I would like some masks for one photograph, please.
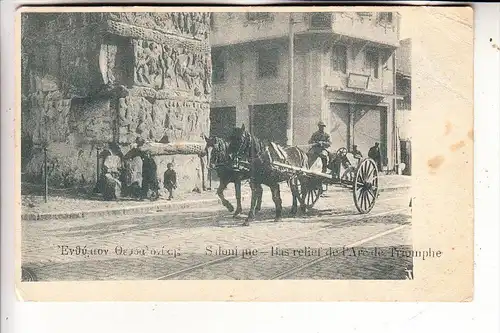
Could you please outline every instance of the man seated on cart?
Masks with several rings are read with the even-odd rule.
[[[322,162],[322,172],[326,173],[327,171],[329,152],[326,150],[330,147],[331,143],[329,134],[324,131],[326,126],[323,121],[318,121],[318,131],[314,133],[309,141],[309,144],[313,144],[309,151],[310,158],[313,164],[319,156]]]

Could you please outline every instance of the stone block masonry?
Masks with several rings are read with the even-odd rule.
[[[211,91],[211,64],[209,38],[210,13],[113,13],[23,13],[22,20],[22,130],[24,176],[33,181],[41,181],[43,166],[43,147],[47,147],[49,162],[49,183],[53,186],[69,187],[78,184],[93,184],[97,175],[96,153],[114,145],[124,156],[137,141],[168,144],[196,142],[204,143],[203,136],[209,134],[209,110]],[[204,168],[199,156],[188,151],[178,154],[156,155],[158,179],[161,183],[167,162],[173,162],[177,168],[180,190],[203,189]]]

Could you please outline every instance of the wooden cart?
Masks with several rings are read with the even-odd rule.
[[[342,148],[337,151],[333,164],[337,163],[337,168],[330,174],[297,167],[275,161],[271,162],[273,166],[281,172],[290,174],[290,178],[298,179],[301,187],[300,192],[308,209],[312,208],[318,200],[323,192],[323,185],[340,186],[352,191],[353,199],[355,206],[360,213],[365,214],[371,211],[375,204],[378,195],[379,187],[377,166],[374,160],[367,158],[360,159],[355,166],[347,157],[347,148]]]

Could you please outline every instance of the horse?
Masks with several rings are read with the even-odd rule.
[[[210,168],[215,169],[217,176],[219,179],[219,185],[217,190],[217,194],[223,205],[227,208],[229,212],[234,212],[233,217],[237,217],[242,212],[241,199],[241,182],[250,178],[249,172],[240,171],[232,169],[229,160],[230,162],[228,151],[229,142],[219,137],[213,136],[209,138],[205,136],[206,145],[205,149],[206,153],[210,158],[209,162],[210,164]],[[235,212],[233,205],[225,198],[223,193],[229,183],[234,183],[237,206]],[[258,197],[256,210],[261,210],[261,203],[262,197]],[[210,147],[211,151],[210,155],[208,153]]]
[[[262,184],[266,185],[270,188],[276,211],[275,221],[281,220],[282,214],[282,202],[280,194],[280,182],[287,181],[292,191],[293,201],[291,215],[295,215],[297,211],[297,201],[300,202],[301,211],[305,212],[305,204],[303,198],[300,194],[298,188],[299,181],[302,186],[302,192],[306,187],[306,178],[290,176],[288,172],[283,172],[273,167],[271,161],[273,160],[271,151],[281,156],[282,161],[290,165],[307,169],[308,167],[308,157],[303,151],[296,147],[288,147],[284,148],[272,142],[267,146],[259,139],[245,130],[245,126],[234,128],[229,140],[229,145],[228,150],[230,157],[234,164],[248,164],[250,171],[250,185],[252,192],[251,206],[247,217],[243,226],[248,226],[250,221],[255,218],[257,199],[262,196]]]

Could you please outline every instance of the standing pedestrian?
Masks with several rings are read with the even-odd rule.
[[[368,153],[368,157],[374,160],[377,165],[377,167],[378,171],[382,171],[381,159],[381,155],[380,151],[379,144],[377,141],[374,146],[370,148]]]
[[[174,169],[173,170],[173,166],[172,162],[167,164],[167,169],[164,174],[164,186],[168,191],[169,192],[169,196],[167,200],[172,200],[173,198],[173,190],[177,188],[177,182],[176,173]]]
[[[155,162],[150,152],[146,152],[141,156],[143,161],[142,172],[142,192],[141,199],[147,198],[150,189],[153,193],[152,199],[157,199],[159,196],[159,190],[157,174],[157,167]]]

